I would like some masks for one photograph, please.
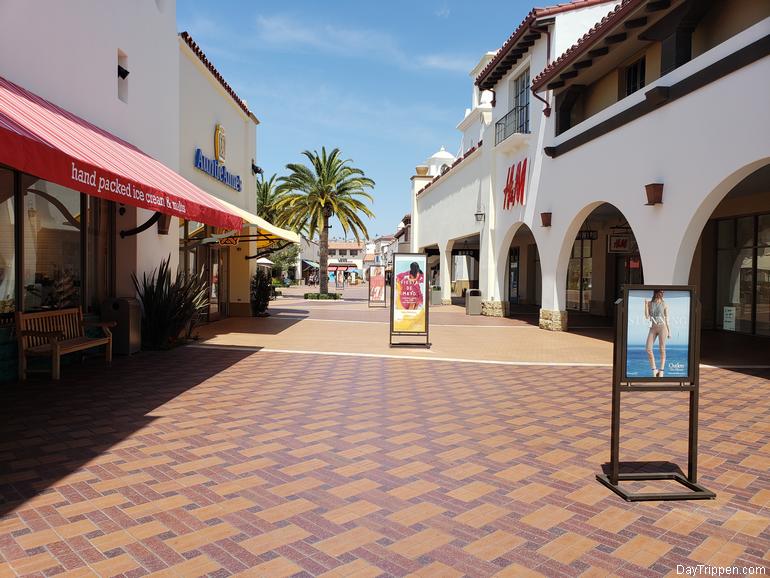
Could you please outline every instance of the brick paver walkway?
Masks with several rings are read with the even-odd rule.
[[[156,572],[166,576],[226,575],[431,576],[648,576],[674,574],[677,565],[770,565],[770,400],[767,373],[707,369],[702,377],[700,481],[719,494],[716,501],[628,504],[593,480],[608,456],[609,368],[531,367],[189,348],[117,360],[113,368],[67,368],[61,384],[37,383],[9,388],[0,398],[0,575],[140,575]],[[670,457],[686,468],[686,401],[684,395],[652,393],[629,397],[623,413],[623,460],[662,460]]]

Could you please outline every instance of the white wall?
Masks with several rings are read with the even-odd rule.
[[[174,170],[179,169],[178,57],[175,1],[122,2],[118,0],[36,0],[32,2],[16,1],[0,2],[0,75],[20,85],[129,142]],[[154,227],[138,236],[117,240],[118,272],[118,295],[134,295],[128,274],[134,270],[140,272],[154,268],[162,257],[170,254],[175,268],[178,260],[177,239],[174,227],[168,236],[158,236]],[[117,97],[117,67],[118,49],[128,56],[128,99],[125,103]],[[118,229],[127,229],[142,223],[153,214],[149,210],[128,208],[125,215],[118,218]]]

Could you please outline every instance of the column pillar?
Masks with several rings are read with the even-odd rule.
[[[566,264],[559,268],[558,259],[543,260],[544,256],[541,252],[542,293],[541,306],[539,318],[539,328],[551,331],[567,331],[568,325],[568,314],[566,308],[566,281],[567,269]]]
[[[452,260],[452,254],[453,242],[449,241],[440,247],[440,283],[441,289],[442,305],[451,305],[451,282]]]

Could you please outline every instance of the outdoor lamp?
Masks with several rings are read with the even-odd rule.
[[[252,174],[256,175],[259,174],[263,174],[263,169],[257,165],[256,164],[253,158],[252,161],[251,166]]]
[[[485,213],[483,212],[476,212],[475,214],[476,222],[483,222],[485,219]]]
[[[658,204],[662,204],[663,192],[664,183],[652,183],[650,184],[646,184],[645,187],[647,201],[646,205],[651,206]]]
[[[541,219],[541,223],[543,227],[549,227],[551,226],[552,214],[551,212],[541,212],[540,215]]]
[[[120,65],[118,65],[118,74],[119,78],[124,79],[126,79],[129,74],[129,72],[127,69]]]

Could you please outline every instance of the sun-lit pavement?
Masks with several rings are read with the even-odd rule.
[[[169,576],[226,575],[431,576],[648,576],[675,575],[677,566],[770,566],[770,370],[702,370],[700,481],[719,495],[715,501],[630,504],[615,496],[593,479],[608,458],[610,369],[606,367],[521,366],[353,355],[326,355],[258,350],[201,346],[118,359],[108,370],[97,360],[65,368],[60,384],[39,381],[7,388],[0,398],[0,575],[139,576],[156,572]],[[647,392],[624,400],[622,460],[626,461],[671,460],[686,469],[686,395]],[[304,319],[292,325],[316,334],[316,348],[327,348],[329,338],[315,327],[324,322]],[[508,330],[509,341],[525,330]],[[335,304],[357,310],[353,301]],[[336,322],[364,328],[372,324]]]

